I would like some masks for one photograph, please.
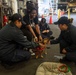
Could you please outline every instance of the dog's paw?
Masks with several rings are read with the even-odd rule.
[[[47,52],[43,52],[46,54],[47,56]]]
[[[42,54],[41,57],[42,58],[44,58]]]
[[[38,54],[36,57],[37,60],[38,56]]]

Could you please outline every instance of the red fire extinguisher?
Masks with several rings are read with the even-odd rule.
[[[4,26],[8,23],[8,19],[6,15],[4,15],[3,18],[3,26]]]

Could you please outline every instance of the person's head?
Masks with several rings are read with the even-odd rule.
[[[37,12],[36,8],[30,8],[29,11],[29,15],[31,19],[35,18],[37,16]]]
[[[26,8],[29,9],[32,7],[35,7],[35,5],[33,1],[27,1],[26,4]]]
[[[67,30],[70,23],[69,19],[66,17],[64,16],[60,18],[57,22],[58,25],[61,31]]]
[[[18,28],[21,28],[22,24],[25,24],[25,22],[23,22],[22,17],[20,14],[16,13],[12,15],[11,20]]]
[[[42,18],[41,21],[41,23],[46,23],[46,19],[44,18]]]

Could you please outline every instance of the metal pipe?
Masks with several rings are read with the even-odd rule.
[[[13,15],[14,13],[18,13],[18,9],[17,0],[11,0],[12,4]]]
[[[68,10],[68,19],[70,19],[70,7]]]
[[[61,15],[60,12],[62,10],[58,9],[58,19],[59,19]]]

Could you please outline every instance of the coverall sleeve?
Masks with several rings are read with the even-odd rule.
[[[25,38],[22,32],[15,32],[13,35],[13,37],[14,41],[15,41],[23,46],[27,48],[35,48],[39,46],[39,44],[37,43],[28,41],[26,37]]]
[[[60,37],[62,37],[61,32],[59,36],[59,37],[55,39],[50,41],[51,44],[58,44],[62,38]]]

